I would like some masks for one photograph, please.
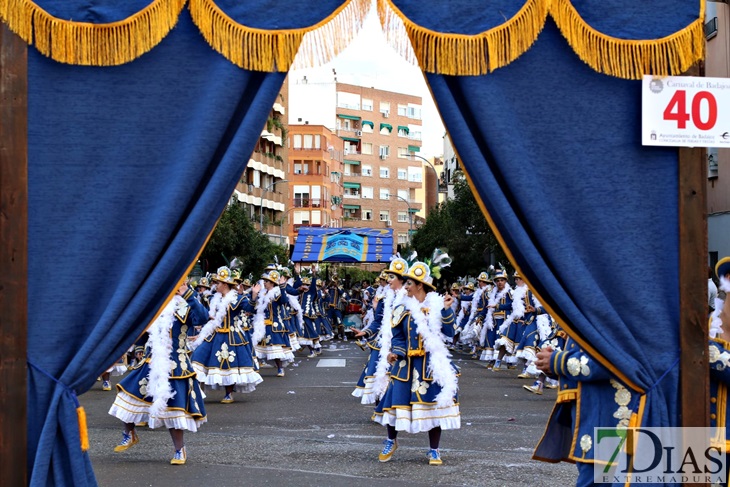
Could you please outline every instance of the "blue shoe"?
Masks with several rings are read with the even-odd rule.
[[[221,401],[222,404],[229,404],[234,402],[234,401],[231,394],[226,394],[224,398]]]
[[[430,449],[427,456],[429,460],[429,465],[442,465],[442,460],[440,456],[440,453],[438,449]]]
[[[111,391],[111,386],[110,381],[106,381],[105,379],[102,384],[102,390],[105,391]]]
[[[397,441],[395,440],[387,439],[383,442],[384,446],[383,451],[379,455],[379,462],[386,462],[390,460],[393,454],[397,449]]]
[[[283,368],[279,368],[277,373],[276,376],[279,377],[284,377],[285,375],[284,369]]]

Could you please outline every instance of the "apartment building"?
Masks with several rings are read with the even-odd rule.
[[[708,164],[708,186],[707,197],[708,209],[708,239],[709,261],[712,268],[719,258],[730,255],[730,149],[707,148]],[[707,1],[706,6],[705,33],[707,40],[707,52],[705,64],[705,76],[730,78],[730,5],[725,1]]]
[[[242,175],[234,191],[233,197],[244,206],[261,231],[276,243],[286,244],[285,236],[281,232],[281,222],[285,215],[289,192],[286,184],[287,172],[288,149],[285,143],[289,126],[286,119],[286,108],[288,100],[288,88],[285,82],[273,106],[266,123],[262,130],[246,169]]]
[[[287,239],[286,243],[294,244],[299,227],[303,226],[326,227],[340,227],[342,223],[343,201],[343,187],[342,183],[343,165],[343,140],[333,131],[322,125],[298,124],[290,124],[288,135],[288,176],[289,198],[284,222]]]

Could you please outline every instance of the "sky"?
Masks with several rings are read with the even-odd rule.
[[[308,67],[306,71],[320,73],[324,76],[331,75],[333,68],[337,73],[337,81],[345,83],[419,96],[422,98],[422,147],[419,155],[428,158],[442,155],[444,127],[424,79],[423,73],[417,65],[409,63],[391,48],[381,30],[375,7],[373,6],[358,35],[346,49],[331,62],[314,69]],[[296,69],[291,74],[296,76]]]

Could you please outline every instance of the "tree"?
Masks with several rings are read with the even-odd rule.
[[[266,235],[256,230],[255,225],[242,206],[238,204],[228,205],[223,213],[209,241],[201,255],[201,265],[204,272],[215,272],[220,266],[229,265],[231,260],[235,257],[241,262],[242,275],[247,276],[250,272],[256,279],[261,274],[266,265],[274,261],[275,254],[281,264],[288,263],[288,247],[274,244]]]
[[[454,188],[454,199],[440,204],[430,212],[425,222],[413,236],[411,245],[418,252],[419,260],[430,258],[434,248],[446,249],[453,260],[452,265],[442,271],[443,278],[448,281],[468,275],[475,276],[481,271],[486,269],[490,263],[490,256],[494,256],[495,261],[509,267],[509,262],[496,237],[490,228],[462,172],[456,171]]]

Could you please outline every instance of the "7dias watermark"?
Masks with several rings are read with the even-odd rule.
[[[594,447],[594,483],[693,483],[724,484],[727,479],[727,462],[725,440],[725,428],[595,428],[593,441]]]

